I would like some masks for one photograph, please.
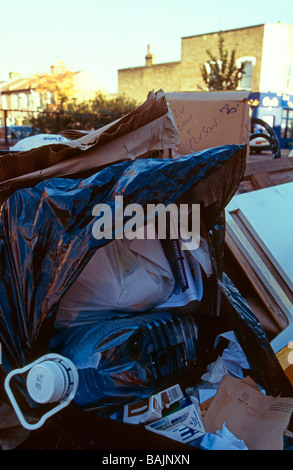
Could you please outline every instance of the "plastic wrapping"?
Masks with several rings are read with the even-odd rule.
[[[163,312],[150,312],[138,315],[120,312],[110,312],[107,318],[94,324],[75,326],[65,329],[52,338],[49,348],[53,352],[57,352],[70,359],[75,365],[79,374],[79,385],[74,401],[80,406],[91,409],[115,405],[121,405],[144,398],[149,397],[171,382],[176,381],[195,366],[197,358],[197,344],[198,332],[196,324],[192,315]]]
[[[293,396],[293,389],[290,382],[284,373],[260,323],[246,302],[227,275],[223,273],[222,277],[218,280],[221,293],[221,314],[225,322],[234,332],[245,354],[258,383],[262,385],[269,395],[276,396],[280,395],[285,397],[289,397]]]

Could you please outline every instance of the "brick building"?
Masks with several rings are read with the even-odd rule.
[[[248,90],[260,92],[287,93],[293,93],[293,26],[282,23],[275,24],[263,24],[230,30],[222,31],[224,40],[224,48],[231,52],[234,48],[236,52],[236,64],[239,65],[245,61],[245,72],[239,86],[240,90]],[[218,46],[219,32],[215,32],[181,38],[181,61],[156,64],[155,55],[151,53],[149,45],[144,66],[127,68],[118,70],[118,94],[124,94],[140,102],[144,101],[148,92],[153,89],[157,90],[161,88],[166,92],[183,91],[200,91],[200,87],[204,88],[204,83],[201,76],[200,67],[209,60],[206,50],[209,49],[216,57],[218,53]]]

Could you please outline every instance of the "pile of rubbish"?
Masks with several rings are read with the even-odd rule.
[[[76,136],[34,136],[21,142],[0,160],[0,264],[0,343],[1,347],[0,442],[3,448],[15,448],[39,428],[46,427],[52,417],[68,407],[121,423],[144,427],[146,439],[160,435],[190,449],[264,450],[283,449],[285,436],[290,437],[290,421],[293,408],[293,388],[259,321],[224,271],[225,209],[236,192],[244,174],[247,149],[240,131],[235,142],[216,145],[182,154],[178,124],[163,92],[150,93],[145,103],[127,115],[101,129]],[[223,119],[223,105],[215,96],[214,106],[221,110],[219,119]],[[206,139],[221,122],[202,134]],[[247,112],[245,99],[241,95],[244,116]],[[205,327],[215,323],[215,333]],[[243,120],[240,115],[238,124],[242,130]]]

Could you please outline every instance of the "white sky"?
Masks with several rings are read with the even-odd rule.
[[[147,44],[151,44],[151,52],[156,55],[158,63],[180,60],[181,50],[181,37],[266,23],[276,23],[280,21],[293,25],[293,0],[145,0],[8,0],[0,0],[0,81],[8,79],[9,71],[21,71],[24,77],[36,73],[48,72],[51,64],[61,60],[72,70],[86,70],[100,82],[101,86],[112,92],[118,91],[118,69],[144,65],[147,51]]]

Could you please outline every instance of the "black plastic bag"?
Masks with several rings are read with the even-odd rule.
[[[0,215],[0,260],[1,266],[0,289],[0,341],[2,346],[1,383],[1,398],[7,399],[2,385],[7,373],[34,360],[47,352],[59,300],[79,274],[96,250],[105,243],[106,239],[96,240],[92,234],[93,219],[92,210],[97,203],[106,203],[113,208],[115,196],[123,196],[124,204],[137,203],[144,207],[148,204],[164,204],[177,203],[186,198],[192,203],[200,203],[205,226],[210,233],[210,242],[214,256],[215,278],[215,302],[219,303],[219,287],[217,277],[222,274],[223,239],[223,209],[236,191],[243,175],[246,150],[245,146],[229,145],[206,150],[176,159],[139,159],[112,165],[85,179],[54,178],[40,183],[33,188],[21,189],[9,197],[2,207]],[[18,389],[27,401],[23,379],[19,378]],[[268,356],[268,362],[274,362],[274,357]]]

